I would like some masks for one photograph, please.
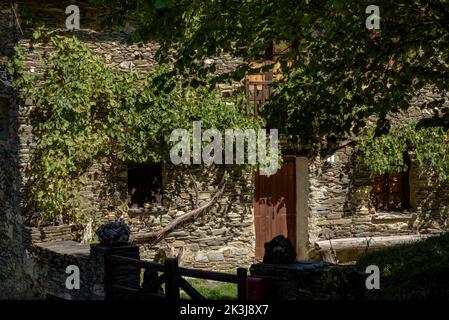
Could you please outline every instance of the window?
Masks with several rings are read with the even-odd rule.
[[[245,93],[247,97],[247,110],[250,104],[254,106],[254,113],[257,114],[264,103],[268,100],[271,95],[272,91],[271,87],[273,80],[273,71],[268,71],[270,72],[266,72],[255,74],[249,74],[245,76]],[[267,47],[264,52],[264,62],[253,62],[250,66],[255,69],[265,66],[273,64],[274,56],[274,48],[271,42]]]
[[[0,97],[0,140],[5,140],[8,138],[9,134],[8,135],[9,129],[9,99],[2,97]]]
[[[373,181],[372,195],[371,199],[376,210],[393,211],[400,211],[410,209],[410,193],[409,176],[410,160],[407,152],[404,156],[405,163],[407,164],[408,169],[404,172],[392,174],[385,174],[375,177]]]
[[[147,208],[156,205],[162,206],[162,165],[159,163],[155,164],[128,164],[128,188],[129,202],[128,204],[130,208]]]

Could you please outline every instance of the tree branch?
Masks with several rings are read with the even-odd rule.
[[[449,33],[449,25],[443,21],[443,19],[434,13],[429,7],[430,3],[427,3],[424,5],[414,0],[403,0],[401,1],[413,7],[422,14],[427,17],[434,21],[434,22],[448,33]],[[440,11],[441,13],[441,9],[440,7]]]
[[[341,141],[339,144],[333,145],[330,146],[325,149],[328,154],[332,154],[341,149],[343,149],[350,145],[354,145],[361,139],[358,137],[353,137],[355,138],[351,138],[344,141]]]
[[[225,169],[220,184],[221,186],[211,199],[207,202],[201,206],[176,218],[159,231],[151,232],[141,232],[131,235],[130,240],[136,243],[150,240],[152,243],[156,243],[160,241],[166,234],[170,232],[179,225],[191,219],[196,218],[203,212],[208,208],[212,206],[216,201],[223,194],[226,184],[226,175],[227,173]]]
[[[192,200],[193,204],[193,209],[194,209],[198,208],[199,198],[199,192],[198,187],[194,178],[191,172],[189,172],[189,176],[193,185],[194,190],[195,194],[195,200]]]

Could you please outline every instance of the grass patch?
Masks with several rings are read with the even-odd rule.
[[[237,284],[201,279],[184,277],[199,293],[209,300],[237,300]],[[180,299],[191,299],[181,288],[180,293]],[[144,284],[143,283],[143,279],[144,271],[142,268],[140,276],[140,285]],[[165,284],[162,284],[162,289],[165,290]],[[235,274],[235,270],[231,272],[225,272]]]
[[[237,299],[237,285],[233,283],[229,283],[207,280],[201,279],[185,278],[199,293],[209,300],[233,300]],[[190,299],[190,297],[181,289],[181,299]]]
[[[392,299],[396,300],[411,299],[449,299],[449,233],[432,237],[416,243],[408,244],[368,253],[361,257],[356,265],[357,269],[364,272],[368,265],[377,265],[380,270],[380,290],[373,290],[369,292],[368,298],[375,299]]]

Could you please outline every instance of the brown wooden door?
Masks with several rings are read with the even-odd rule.
[[[264,244],[273,238],[278,235],[283,235],[289,238],[295,246],[296,242],[296,189],[295,158],[285,158],[283,165],[275,174],[269,177],[257,174],[255,180],[255,189],[253,202],[256,239],[256,259],[262,259],[264,252]]]

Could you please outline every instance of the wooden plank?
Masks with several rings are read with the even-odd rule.
[[[283,235],[289,238],[295,247],[296,245],[296,194],[295,157],[285,157],[283,166],[274,174],[268,177],[256,174],[254,198],[253,202],[254,212],[254,218],[256,237],[256,258],[261,259],[264,254],[264,243],[272,240],[272,238],[278,235]]]
[[[355,248],[365,248],[369,243],[369,247],[385,247],[415,242],[428,238],[430,236],[424,235],[403,235],[399,236],[383,236],[368,238],[369,237],[361,238],[349,238],[335,239],[328,240],[319,241],[315,242],[315,248],[320,251],[326,251],[331,249],[331,244],[332,242],[332,248],[336,251],[344,249]]]
[[[164,294],[152,293],[146,293],[139,291],[135,300],[165,300],[165,298],[166,298]]]
[[[286,218],[288,237],[291,241],[295,249],[295,253],[297,251],[296,230],[296,201],[297,203],[296,194],[296,167],[295,158],[288,158],[287,167],[287,198],[286,202],[287,210],[287,216]]]
[[[195,300],[203,301],[207,299],[202,295],[187,281],[184,278],[180,277],[179,280],[180,287],[194,300]]]
[[[119,285],[111,285],[111,289],[115,292],[126,293],[136,293],[140,291],[139,289],[131,288]]]
[[[151,293],[155,292],[160,288],[162,284],[166,282],[166,276],[167,275],[163,274],[159,276],[154,280],[147,283],[145,281],[145,275],[144,277],[144,281],[142,285],[142,292],[147,293]]]
[[[178,272],[178,259],[168,258],[165,261],[165,274],[166,278],[165,287],[166,298],[169,300],[179,300],[180,296],[179,287],[178,277],[179,279]]]
[[[243,268],[239,268],[237,269],[238,287],[238,300],[241,301],[246,301],[247,299],[247,269]]]
[[[108,257],[108,261],[114,262],[120,264],[127,264],[141,268],[150,269],[156,271],[162,272],[166,271],[164,265],[150,262],[131,258],[122,256],[112,255]]]
[[[104,270],[105,274],[104,278],[105,292],[105,300],[113,300],[114,298],[112,289],[113,271],[113,265],[111,261],[108,256],[104,256]]]
[[[238,278],[236,275],[217,272],[201,270],[193,269],[182,268],[178,268],[177,271],[178,275],[190,277],[216,281],[223,282],[237,283],[238,282]]]

